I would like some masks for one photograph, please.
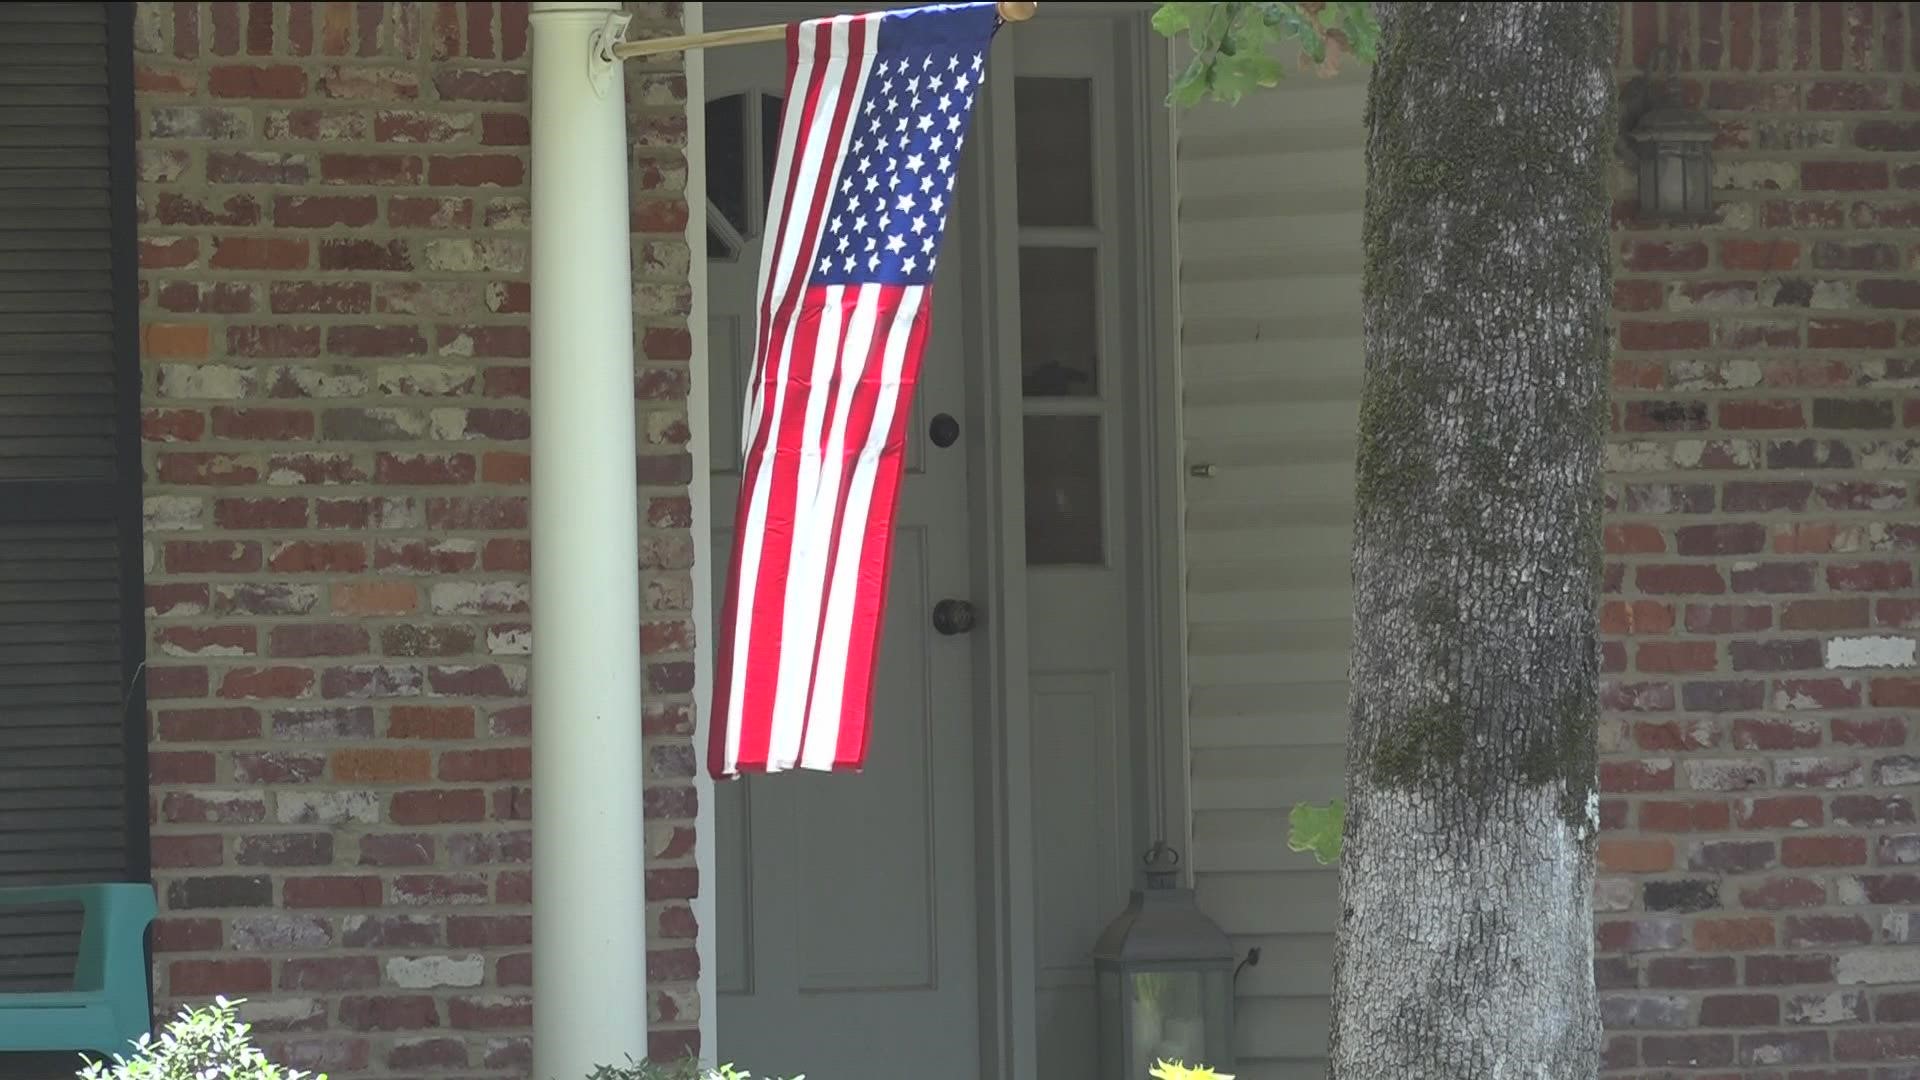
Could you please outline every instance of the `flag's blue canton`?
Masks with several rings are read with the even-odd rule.
[[[865,284],[926,285],[932,279],[959,171],[960,152],[985,71],[985,52],[993,33],[993,3],[917,10],[880,19],[878,53],[855,115],[844,164],[834,189],[809,281],[813,285]]]

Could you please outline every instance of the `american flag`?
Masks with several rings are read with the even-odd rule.
[[[744,461],[732,561],[720,629],[708,768],[716,778],[793,769],[858,770],[865,760],[907,425],[930,320],[929,294],[954,193],[961,151],[998,19],[995,4],[973,2],[812,20],[789,27],[787,93],[760,268],[755,356],[745,407]]]

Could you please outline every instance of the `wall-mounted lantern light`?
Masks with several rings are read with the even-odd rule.
[[[1674,80],[1668,79],[1665,86],[1654,88],[1652,105],[1628,134],[1637,159],[1640,218],[1676,222],[1713,220],[1712,149],[1718,128],[1701,112],[1685,107]]]

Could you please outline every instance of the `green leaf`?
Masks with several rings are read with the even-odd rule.
[[[1220,65],[1231,73],[1234,88],[1243,92],[1256,86],[1269,87],[1276,85],[1283,74],[1282,64],[1276,57],[1264,52],[1237,54]]]
[[[1204,95],[1204,69],[1206,64],[1202,57],[1195,57],[1181,74],[1173,80],[1167,99],[1169,105],[1175,107],[1189,107],[1199,101]]]
[[[1169,103],[1177,107],[1186,108],[1194,106],[1206,97],[1208,89],[1204,79],[1197,77],[1184,77],[1170,90]]]
[[[1285,70],[1277,57],[1289,55],[1288,43],[1295,43],[1312,68],[1323,76],[1334,74],[1347,54],[1371,62],[1379,29],[1365,0],[1338,2],[1257,2],[1163,3],[1152,20],[1157,32],[1172,38],[1184,31],[1194,60],[1167,95],[1170,105],[1191,105],[1208,96],[1231,103],[1253,88],[1277,85]]]
[[[1337,861],[1341,852],[1345,815],[1344,801],[1334,800],[1323,806],[1303,803],[1295,805],[1290,814],[1289,850],[1300,852],[1311,852],[1320,864],[1329,865]]]
[[[1303,50],[1316,64],[1323,63],[1325,59],[1325,39],[1318,32],[1302,35],[1301,42]]]
[[[1156,11],[1151,20],[1153,29],[1164,36],[1171,37],[1180,32],[1189,29],[1192,24],[1193,9],[1204,5],[1189,3],[1165,3]]]

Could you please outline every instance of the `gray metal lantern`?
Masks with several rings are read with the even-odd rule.
[[[1698,221],[1712,219],[1712,171],[1711,148],[1718,131],[1712,121],[1698,111],[1667,105],[1653,109],[1643,117],[1630,134],[1638,161],[1639,211],[1642,218],[1670,221]]]
[[[1148,888],[1132,891],[1129,905],[1104,931],[1093,949],[1098,995],[1100,1080],[1146,1080],[1154,1061],[1162,1059],[1232,1071],[1234,947],[1225,932],[1196,907],[1193,889],[1174,886],[1179,854],[1161,843],[1146,854]]]

